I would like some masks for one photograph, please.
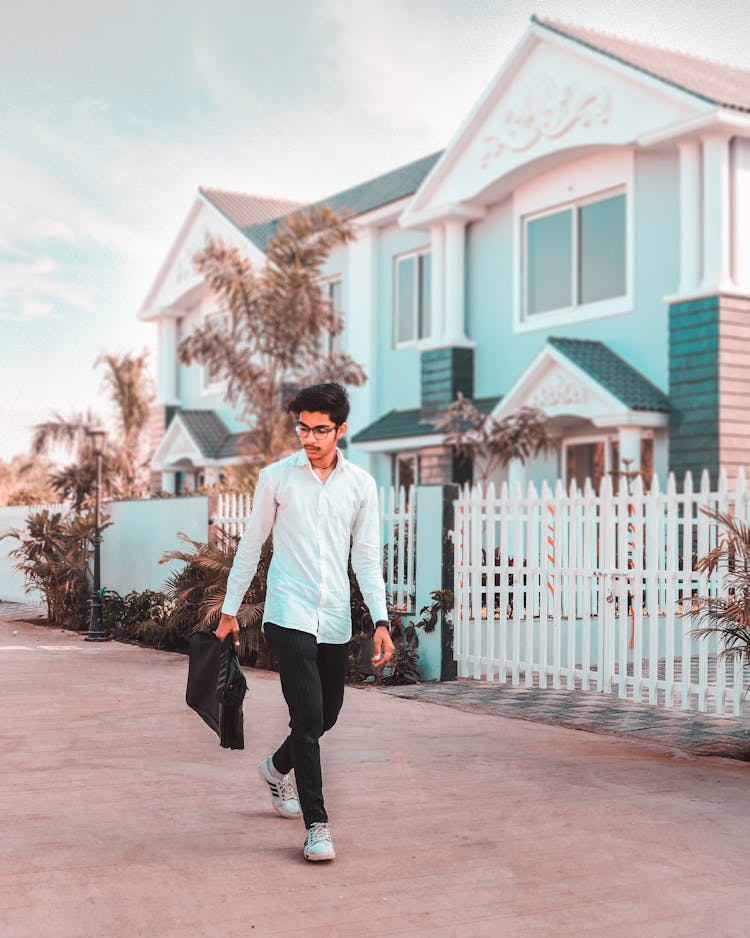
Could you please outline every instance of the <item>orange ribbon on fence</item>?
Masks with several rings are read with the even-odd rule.
[[[547,526],[547,542],[548,546],[547,559],[550,564],[554,567],[555,559],[554,524],[555,508],[551,504],[546,507],[549,515]],[[548,590],[554,598],[554,582],[551,573],[548,577]]]

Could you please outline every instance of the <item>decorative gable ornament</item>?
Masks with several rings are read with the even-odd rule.
[[[546,411],[556,407],[583,404],[586,398],[586,391],[582,384],[560,369],[553,372],[530,398],[528,403],[532,406]]]
[[[518,152],[531,149],[542,137],[552,139],[562,137],[577,124],[587,128],[597,124],[608,124],[611,98],[608,89],[601,84],[585,91],[576,81],[559,85],[548,75],[540,73],[534,82],[528,85],[518,103],[510,105],[498,115],[500,123],[496,132],[485,137],[486,149],[481,161],[481,169],[485,169],[495,159],[500,158],[506,149]]]
[[[711,113],[716,106],[667,79],[663,80],[606,52],[533,21],[529,31],[494,79],[449,146],[419,188],[400,218],[404,227],[420,227],[443,218],[461,217],[459,210],[477,213],[513,194],[521,183],[598,151],[606,163],[608,153],[637,147],[643,138]]]

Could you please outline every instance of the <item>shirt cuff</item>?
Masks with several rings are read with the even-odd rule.
[[[236,616],[238,610],[241,603],[241,599],[237,599],[233,597],[226,596],[221,609],[222,614],[233,616]]]

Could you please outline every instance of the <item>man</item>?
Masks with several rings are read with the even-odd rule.
[[[261,548],[269,534],[273,533],[273,554],[268,576],[263,626],[266,642],[278,658],[281,686],[289,710],[291,732],[278,749],[258,766],[258,772],[270,790],[274,810],[285,819],[303,816],[307,831],[303,854],[310,861],[331,860],[336,855],[323,798],[319,737],[334,725],[342,706],[351,632],[349,556],[366,604],[375,623],[373,664],[380,667],[389,661],[394,650],[389,631],[381,559],[381,534],[376,486],[371,476],[346,460],[336,446],[346,432],[349,403],[345,389],[337,384],[321,384],[302,390],[289,405],[302,450],[263,469],[257,482],[251,516],[238,548],[229,577],[217,637],[221,640],[231,632],[237,645],[239,632],[236,613],[256,570]],[[294,768],[297,793],[290,775]]]

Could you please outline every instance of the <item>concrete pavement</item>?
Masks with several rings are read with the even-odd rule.
[[[599,735],[363,689],[349,689],[340,722],[323,743],[327,803],[339,858],[331,864],[306,864],[301,855],[303,824],[275,817],[255,773],[255,765],[285,733],[286,717],[276,675],[249,671],[245,752],[228,752],[184,703],[186,657],[112,643],[88,644],[77,634],[8,621],[0,622],[0,790],[3,805],[0,845],[0,934],[5,938],[171,938],[175,936],[568,936],[745,936],[750,907],[747,885],[750,821],[747,810],[748,764],[618,736]]]

